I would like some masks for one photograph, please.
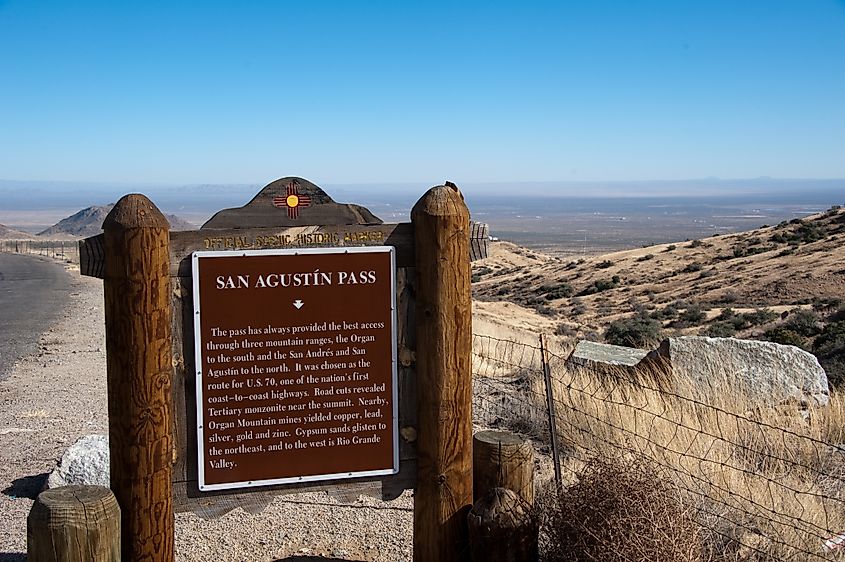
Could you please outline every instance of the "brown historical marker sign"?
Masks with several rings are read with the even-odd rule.
[[[395,259],[393,246],[366,247],[194,252],[192,260],[194,295],[198,464],[199,489],[205,491],[278,484],[395,474],[399,470],[397,380]]]

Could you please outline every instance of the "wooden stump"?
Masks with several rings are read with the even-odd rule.
[[[530,505],[515,492],[504,488],[494,488],[474,504],[468,518],[470,543],[473,562],[532,562],[538,560],[538,544],[539,528]]]
[[[111,487],[122,510],[122,562],[172,562],[174,558],[174,517],[172,507],[172,466],[174,455],[172,416],[172,361],[169,256],[169,224],[160,211],[143,195],[127,195],[120,199],[104,221],[105,274],[104,279]]]
[[[469,546],[466,527],[467,515],[472,503],[471,326],[471,299],[469,249],[469,213],[458,187],[448,184],[432,188],[417,203],[411,212],[414,226],[417,280],[416,311],[416,348],[418,401],[418,476],[414,505],[414,561],[419,562],[449,562],[461,559]]]
[[[83,486],[75,485],[60,487],[42,492],[33,504],[27,519],[27,561],[32,562],[120,562],[120,508],[110,489],[100,486]]]
[[[499,487],[509,489],[519,494],[532,507],[534,503],[534,471],[533,448],[529,440],[511,432],[510,431],[479,431],[473,437],[473,488],[475,501],[482,498],[494,488]]]

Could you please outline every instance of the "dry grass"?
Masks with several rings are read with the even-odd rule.
[[[708,388],[676,381],[657,371],[635,378],[624,372],[567,371],[561,362],[565,354],[555,354],[551,367],[559,439],[563,453],[564,486],[578,486],[599,462],[619,467],[644,466],[666,486],[662,490],[675,490],[683,505],[693,513],[702,545],[696,561],[845,560],[845,551],[825,549],[825,541],[845,533],[845,445],[845,400],[845,396],[833,393],[829,406],[812,410],[803,418],[795,406],[765,407],[723,382]],[[474,345],[474,418],[480,426],[494,426],[520,431],[548,444],[546,395],[538,349],[527,345],[477,336]],[[625,550],[621,559],[646,560]],[[609,479],[607,493],[614,493],[615,479]],[[615,520],[623,524],[628,517]],[[625,541],[616,544],[624,549]]]
[[[672,485],[683,491],[684,503],[695,508],[699,524],[709,532],[707,559],[738,560],[830,560],[835,553],[824,550],[824,541],[845,531],[845,452],[836,447],[845,435],[844,399],[834,394],[830,407],[813,410],[807,422],[794,409],[760,408],[742,394],[725,388],[707,389],[676,383],[670,391],[644,381],[627,381],[621,372],[617,376],[580,371],[557,378],[558,428],[567,445],[566,471],[572,482],[579,482],[584,468],[596,459],[619,459],[656,465]]]

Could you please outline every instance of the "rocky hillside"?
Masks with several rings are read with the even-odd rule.
[[[517,323],[524,328],[572,339],[581,337],[632,345],[664,335],[694,334],[768,339],[798,345],[815,352],[839,342],[838,329],[842,329],[841,345],[845,348],[845,312],[845,211],[836,206],[826,212],[746,232],[649,247],[574,260],[550,257],[507,243],[493,243],[491,257],[473,264],[473,292],[478,316],[504,324]]]
[[[84,209],[60,221],[48,229],[38,233],[39,237],[73,237],[82,238],[97,235],[102,231],[102,225],[103,221],[115,204],[110,204],[103,206],[92,206]],[[196,229],[192,224],[174,215],[165,215],[169,222],[172,230],[191,230]]]
[[[4,225],[0,224],[0,240],[25,240],[34,238],[31,234],[24,232],[12,229]]]

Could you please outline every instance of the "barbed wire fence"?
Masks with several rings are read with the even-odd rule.
[[[642,520],[651,517],[656,524],[668,508],[688,514],[695,527],[685,527],[682,532],[693,535],[684,545],[686,560],[845,560],[845,421],[845,411],[834,394],[830,405],[811,411],[808,420],[796,408],[763,406],[733,389],[677,381],[657,366],[645,371],[567,365],[567,350],[542,348],[539,337],[536,344],[474,334],[473,339],[473,414],[475,427],[509,430],[530,437],[541,454],[537,467],[540,510],[586,505],[576,495],[595,485],[589,476],[602,475],[609,481],[590,492],[601,494],[598,504],[628,482],[647,488],[659,482],[660,497],[650,496],[638,512],[581,514],[587,519],[605,516],[604,525],[620,529],[602,529],[617,560],[644,560],[648,557],[633,555],[632,543],[642,540]],[[555,484],[554,470],[553,435],[559,443],[559,475]],[[664,533],[663,542],[676,540],[670,529],[656,529],[652,533]],[[550,418],[549,394],[556,414]],[[583,531],[599,539],[593,527]],[[637,490],[626,489],[625,494],[637,496]]]
[[[68,263],[79,264],[79,247],[78,242],[71,240],[50,240],[23,239],[19,240],[0,240],[0,252],[7,253],[30,255],[36,255],[58,259],[65,261]]]

